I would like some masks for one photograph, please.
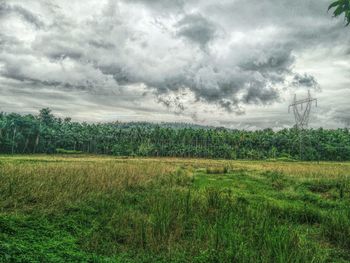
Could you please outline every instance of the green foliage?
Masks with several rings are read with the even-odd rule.
[[[56,148],[56,153],[59,154],[81,154],[84,152],[80,151],[72,150],[68,150],[60,148],[58,148],[57,150]]]
[[[38,217],[19,216],[11,215],[0,215],[0,227],[1,231],[0,236],[0,262],[62,262],[66,261],[73,262],[78,262],[87,261],[92,258],[91,254],[81,251],[77,243],[77,239],[72,236],[69,232],[63,231],[51,224],[47,219]]]
[[[334,17],[337,17],[343,14],[344,14],[347,27],[350,23],[350,0],[338,0],[334,2],[329,6],[328,10],[334,9],[333,13]]]
[[[225,159],[276,160],[292,160],[300,158],[299,149],[299,135],[296,129],[284,129],[276,132],[269,130],[246,131],[242,130],[218,129],[206,127],[176,126],[158,125],[146,123],[104,123],[92,124],[72,122],[70,118],[61,119],[54,116],[49,109],[42,109],[38,116],[0,113],[0,153],[12,154],[33,153],[55,153],[57,148],[59,153],[76,153],[81,152],[99,154],[107,154],[119,156],[157,156],[209,158]],[[304,131],[304,142],[305,146],[302,153],[302,160],[326,160],[339,161],[350,160],[350,135],[348,129],[327,130],[321,129]]]
[[[154,147],[153,144],[150,143],[150,140],[147,141],[142,143],[141,143],[138,149],[138,155],[141,156],[152,156],[153,154]]]

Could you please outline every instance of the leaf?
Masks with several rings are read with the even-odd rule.
[[[343,13],[344,11],[343,7],[342,6],[338,6],[334,12],[335,13],[333,13],[335,17],[336,17]]]
[[[350,23],[350,11],[347,11],[345,16],[347,21],[346,25],[347,27]]]
[[[339,5],[340,5],[340,1],[336,1],[334,2],[328,7],[328,11],[333,8]]]
[[[333,16],[336,17],[337,17],[344,13],[345,18],[346,26],[350,25],[350,0],[338,0],[336,1],[331,3],[329,7],[328,6],[328,11],[331,9],[335,8],[335,10],[333,12]]]

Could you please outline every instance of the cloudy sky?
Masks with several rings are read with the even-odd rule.
[[[34,113],[44,107],[50,107],[58,116],[69,116],[82,121],[147,121],[192,122],[200,124],[250,129],[291,127],[294,117],[287,112],[294,93],[300,98],[305,97],[309,88],[320,104],[313,109],[310,126],[330,128],[350,126],[350,28],[345,28],[343,19],[334,19],[327,11],[330,0],[133,0],[34,0],[30,1],[0,0],[0,110],[9,112]]]

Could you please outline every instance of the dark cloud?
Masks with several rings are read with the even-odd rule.
[[[178,29],[177,36],[183,37],[198,44],[203,48],[205,48],[209,42],[215,38],[216,31],[217,29],[214,23],[213,23],[204,17],[200,14],[188,14],[183,17],[176,25]]]
[[[282,75],[286,73],[290,73],[292,66],[295,60],[291,53],[291,51],[288,47],[282,46],[274,46],[272,45],[267,48],[269,49],[261,47],[261,49],[256,53],[249,55],[249,60],[244,62],[240,65],[242,69],[249,71],[258,72],[262,74],[263,76],[270,77],[271,81],[275,79],[272,77]],[[278,77],[274,80],[279,82],[282,79]]]
[[[115,45],[111,43],[105,42],[102,40],[92,40],[88,42],[90,43],[89,44],[97,48],[107,49],[107,50],[115,48]]]
[[[168,97],[158,96],[158,102],[164,105],[165,106],[169,109],[173,110],[173,112],[177,114],[181,114],[184,110],[185,112],[185,107],[178,96],[172,97],[174,98]]]
[[[294,76],[292,84],[296,87],[304,87],[310,89],[319,89],[320,87],[316,79],[312,76],[305,73],[303,75],[301,74],[297,74]]]
[[[49,38],[47,35],[46,37],[38,38],[32,45],[32,50],[39,52],[46,57],[50,59],[59,60],[66,58],[70,58],[76,60],[80,60],[78,59],[84,58],[84,44],[79,46],[78,43],[74,43],[74,38],[72,42],[70,42],[69,39],[60,38]]]
[[[24,8],[20,6],[16,5],[9,5],[3,2],[0,2],[0,18],[3,17],[4,17],[12,13],[19,15],[21,17],[27,22],[33,25],[37,28],[40,28],[44,26],[44,24],[38,17],[38,16]]]
[[[247,92],[244,96],[244,102],[252,104],[260,104],[258,103],[265,104],[278,100],[279,96],[279,95],[278,91],[272,88],[268,88],[264,86],[264,84],[257,82],[253,83],[251,83],[250,87],[249,87]]]

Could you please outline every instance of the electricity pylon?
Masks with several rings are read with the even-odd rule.
[[[311,97],[310,90],[308,91],[308,95],[307,99],[297,100],[296,95],[294,95],[294,99],[292,103],[289,106],[288,112],[289,111],[290,113],[290,109],[292,106],[296,124],[296,128],[299,132],[300,152],[300,158],[302,161],[302,157],[303,141],[302,134],[303,130],[307,128],[308,126],[310,114],[313,102],[315,102],[315,106],[317,107],[317,99]]]
[[[289,111],[290,113],[290,108],[293,107],[293,111],[297,128],[299,129],[303,129],[307,128],[309,121],[310,112],[311,112],[312,103],[315,102],[315,106],[317,107],[317,99],[311,97],[310,90],[308,92],[308,96],[306,99],[298,100],[297,102],[296,96],[295,94],[293,102],[289,107]],[[299,107],[300,105],[300,111],[299,109],[298,105]]]

